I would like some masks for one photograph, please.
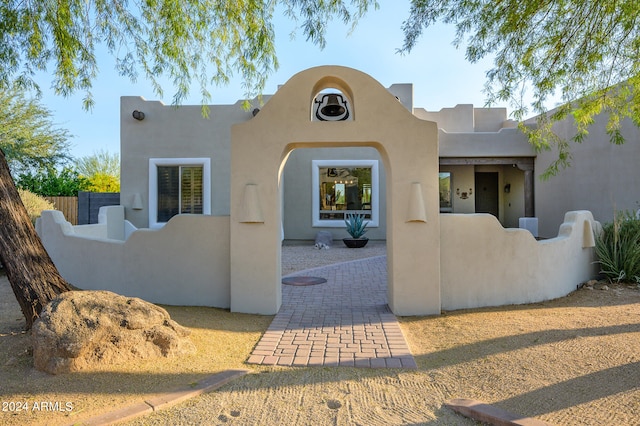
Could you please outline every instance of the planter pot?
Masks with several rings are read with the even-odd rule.
[[[346,246],[350,248],[360,248],[364,247],[367,243],[368,242],[368,238],[361,238],[357,239],[349,238],[344,238],[343,241]]]

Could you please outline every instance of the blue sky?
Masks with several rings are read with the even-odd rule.
[[[276,46],[280,69],[270,77],[264,94],[272,94],[293,75],[305,69],[320,65],[339,65],[355,68],[368,74],[387,87],[395,83],[414,83],[414,106],[434,110],[469,102],[482,107],[486,101],[482,90],[485,80],[485,73],[491,66],[490,59],[474,65],[465,61],[463,48],[456,50],[452,45],[455,28],[439,24],[424,33],[417,46],[409,55],[401,55],[395,52],[403,43],[401,25],[408,15],[409,0],[381,0],[379,9],[368,13],[352,34],[348,35],[348,28],[338,22],[332,25],[327,36],[327,45],[323,51],[307,41],[299,32],[293,41],[290,36],[296,24],[283,18],[276,21]],[[99,58],[100,70],[92,91],[97,105],[90,112],[82,109],[82,92],[67,98],[56,96],[49,90],[51,77],[44,74],[38,81],[43,91],[42,103],[52,111],[55,123],[69,130],[73,137],[71,154],[77,158],[90,155],[100,150],[119,153],[119,100],[121,96],[141,96],[148,100],[160,100],[170,105],[174,91],[170,83],[164,84],[164,98],[158,97],[147,82],[140,78],[135,84],[115,73],[113,57],[106,55]],[[214,104],[232,104],[243,97],[244,92],[238,79],[234,79],[228,86],[211,88]],[[197,104],[201,102],[197,88],[194,86],[193,94],[184,104]]]

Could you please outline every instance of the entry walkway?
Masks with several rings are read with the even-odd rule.
[[[288,276],[309,276],[325,278],[327,282],[322,284],[301,286],[283,284],[282,303],[280,310],[248,359],[248,363],[267,365],[296,366],[342,366],[384,368],[417,368],[395,316],[387,306],[387,284],[386,255],[305,270]]]

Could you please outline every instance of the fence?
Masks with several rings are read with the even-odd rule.
[[[61,211],[64,215],[66,220],[73,225],[93,224],[98,223],[98,216],[99,208],[103,206],[114,205],[119,205],[120,199],[119,193],[101,193],[79,192],[79,197],[44,197],[49,201],[53,203],[55,209]]]
[[[78,192],[78,212],[77,221],[79,225],[92,224],[97,224],[100,207],[120,204],[120,193],[104,193],[82,192]]]
[[[44,197],[53,204],[55,209],[61,211],[64,215],[67,221],[74,225],[78,224],[78,197]]]

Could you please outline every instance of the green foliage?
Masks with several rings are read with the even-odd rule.
[[[616,282],[625,281],[640,283],[640,219],[630,212],[624,212],[618,214],[612,223],[609,223],[603,226],[603,232],[596,239],[596,251],[601,267],[601,272],[611,280]]]
[[[0,5],[0,82],[0,86],[15,84],[38,88],[31,76],[53,64],[53,87],[56,93],[67,96],[78,90],[85,91],[84,108],[91,108],[94,102],[91,92],[92,83],[97,74],[96,46],[103,43],[116,60],[116,67],[122,75],[136,81],[140,72],[150,81],[158,95],[162,97],[161,77],[170,77],[175,88],[174,103],[179,104],[187,95],[192,83],[198,84],[204,105],[211,99],[210,85],[226,84],[235,73],[244,83],[248,99],[262,92],[267,78],[278,66],[274,41],[273,15],[277,5],[283,8],[289,17],[300,18],[302,30],[308,39],[322,47],[328,22],[336,16],[346,23],[354,23],[372,6],[377,7],[375,0],[336,0],[319,2],[310,0],[255,1],[245,0],[151,0],[136,2],[124,2],[120,0],[102,0],[24,1],[9,0]]]
[[[596,115],[606,113],[608,117],[607,131],[612,143],[619,144],[625,142],[619,126],[624,119],[630,119],[635,125],[640,126],[640,5],[637,0],[604,1],[584,0],[550,1],[528,0],[505,0],[497,2],[490,0],[412,0],[410,16],[403,24],[405,40],[402,52],[409,52],[416,44],[423,30],[438,21],[455,25],[457,32],[454,42],[457,48],[466,42],[466,57],[471,63],[487,56],[494,56],[494,66],[488,72],[485,87],[489,105],[499,101],[510,101],[514,111],[514,118],[522,121],[531,110],[539,115],[536,123],[521,127],[527,134],[534,147],[539,150],[557,149],[558,158],[546,171],[547,177],[570,165],[572,160],[570,142],[580,143],[585,137]],[[553,123],[571,116],[576,126],[576,135],[565,137],[554,133]],[[557,95],[562,98],[561,104],[556,110],[549,112],[546,105]],[[524,100],[527,94],[531,94],[534,100],[527,106]]]
[[[77,196],[79,191],[86,191],[89,186],[89,181],[81,176],[76,172],[68,168],[64,168],[60,172],[53,168],[49,168],[46,170],[42,170],[36,173],[26,173],[20,174],[16,180],[16,186],[30,191],[41,196]]]
[[[351,213],[346,215],[345,222],[347,231],[352,238],[356,239],[360,238],[367,232],[366,227],[368,223],[365,220],[365,214],[360,214]]]
[[[70,144],[68,140],[70,136],[67,130],[58,128],[53,124],[51,112],[35,100],[27,96],[25,92],[16,88],[4,89],[0,88],[0,138],[0,147],[3,151],[13,175],[26,172],[30,170],[57,166],[65,163],[69,158]]]
[[[54,205],[50,202],[44,198],[29,191],[24,189],[18,189],[19,194],[23,204],[24,205],[33,224],[35,225],[36,219],[40,217],[43,210],[54,210]]]
[[[88,190],[91,192],[120,192],[120,162],[118,153],[111,154],[107,151],[100,150],[90,156],[85,156],[76,161],[76,169],[81,176],[87,179],[88,183]]]

